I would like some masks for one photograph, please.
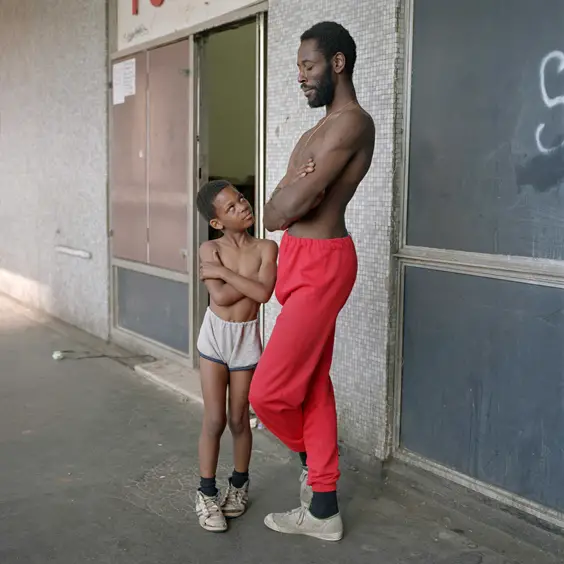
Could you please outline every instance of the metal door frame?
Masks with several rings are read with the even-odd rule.
[[[422,0],[406,0],[404,25],[405,33],[404,53],[403,104],[402,174],[400,181],[398,251],[394,256],[396,272],[395,299],[394,305],[397,317],[395,340],[396,346],[393,371],[393,394],[391,427],[391,453],[395,458],[433,473],[481,494],[560,527],[564,527],[564,513],[552,509],[449,468],[403,448],[400,441],[401,431],[401,414],[403,357],[404,303],[404,283],[406,267],[417,267],[480,277],[545,286],[564,288],[564,261],[497,255],[454,250],[411,246],[407,244],[409,169],[411,113],[411,82],[413,61],[414,3]]]
[[[208,224],[198,212],[195,205],[197,190],[209,180],[209,153],[207,107],[204,101],[203,94],[206,90],[207,79],[206,74],[206,50],[207,36],[203,35],[194,40],[195,52],[195,67],[196,75],[195,79],[194,106],[196,128],[194,137],[195,141],[194,167],[193,182],[195,189],[192,200],[194,205],[194,228],[192,240],[193,272],[198,274],[199,248],[202,242],[207,240]],[[204,284],[194,275],[192,281],[192,285],[194,289],[192,302],[191,321],[195,331],[192,332],[192,345],[195,351],[197,339],[197,331],[201,324],[208,305],[208,294]],[[193,367],[199,367],[199,358],[195,355],[193,361]]]
[[[257,14],[256,33],[256,135],[255,149],[256,153],[255,162],[255,201],[256,237],[264,239],[266,235],[264,224],[264,209],[266,202],[266,114],[267,108],[266,104],[267,84],[267,11]],[[259,315],[259,323],[262,342],[266,342],[265,315],[265,304],[261,304]]]

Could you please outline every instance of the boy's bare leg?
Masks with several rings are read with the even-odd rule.
[[[238,517],[245,512],[248,501],[249,467],[253,440],[249,417],[249,392],[253,371],[237,371],[230,374],[229,389],[229,399],[228,422],[233,437],[234,455],[234,470],[229,482],[229,488],[226,496],[223,501],[222,509],[226,517]]]
[[[229,378],[229,373],[226,366],[201,358],[200,363],[201,385],[204,403],[204,414],[199,443],[199,456],[201,481],[196,504],[196,508],[199,518],[200,524],[204,529],[215,532],[225,531],[227,527],[224,516],[221,511],[216,484],[216,474],[219,455],[220,441],[226,425],[226,395]]]
[[[234,468],[237,473],[248,473],[251,455],[253,438],[250,426],[249,411],[249,392],[252,376],[254,371],[239,371],[230,373],[229,392],[229,427],[233,437],[234,451]]]
[[[200,474],[202,478],[215,478],[219,454],[220,440],[226,426],[226,399],[229,374],[227,366],[201,358],[200,363],[201,385],[204,404],[204,415],[199,445]]]

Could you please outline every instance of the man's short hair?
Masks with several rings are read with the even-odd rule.
[[[200,213],[208,222],[216,218],[215,200],[220,192],[231,185],[231,183],[225,180],[214,180],[205,184],[199,191],[197,197],[197,208]]]
[[[312,40],[316,40],[318,47],[328,61],[339,52],[343,54],[345,58],[345,72],[352,77],[356,61],[356,43],[348,31],[340,24],[326,21],[318,23],[313,26],[302,34],[301,41]]]

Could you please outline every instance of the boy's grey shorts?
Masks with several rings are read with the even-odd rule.
[[[231,372],[252,370],[256,367],[262,353],[262,344],[260,335],[258,319],[248,322],[227,322],[219,317],[208,308],[201,327],[197,344],[198,351],[201,357],[226,366]]]

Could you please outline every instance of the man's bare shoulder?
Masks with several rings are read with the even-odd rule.
[[[357,136],[363,136],[370,132],[374,132],[375,128],[374,122],[369,113],[364,110],[360,105],[347,110],[335,119],[335,125],[338,125],[341,130],[346,130]]]
[[[361,145],[373,143],[375,136],[375,126],[372,117],[362,107],[358,106],[345,111],[335,118],[325,138],[328,144],[344,146],[353,145]]]

